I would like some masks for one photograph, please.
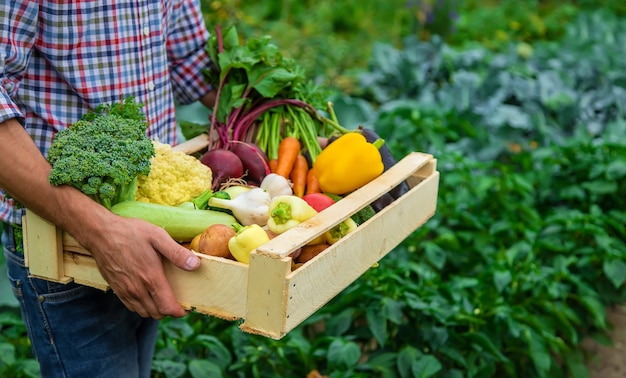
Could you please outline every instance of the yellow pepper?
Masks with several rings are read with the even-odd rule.
[[[313,208],[303,199],[294,195],[280,195],[273,198],[270,204],[269,211],[269,217],[267,223],[268,229],[276,234],[280,234],[296,226],[317,214],[317,211]]]
[[[332,245],[338,241],[349,233],[357,229],[358,225],[352,218],[347,218],[347,219],[331,229],[324,234],[327,243]]]
[[[242,226],[238,224],[234,226],[237,232],[236,235],[230,238],[228,244],[228,249],[236,260],[245,264],[249,264],[251,252],[255,249],[269,241],[269,237],[264,229],[257,224],[252,224],[248,226]]]
[[[380,175],[384,169],[381,155],[378,149],[384,142],[382,139],[370,144],[360,132],[350,132],[342,135],[323,149],[316,159],[313,165],[313,171],[319,182],[322,191],[339,195],[345,194],[355,190],[371,181]]]

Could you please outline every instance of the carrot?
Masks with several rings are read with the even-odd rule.
[[[270,159],[268,163],[269,169],[270,167],[270,172],[275,173],[277,164],[277,159]]]
[[[297,157],[290,174],[290,179],[293,185],[293,191],[296,196],[301,198],[304,194],[306,186],[307,179],[307,175],[309,170],[308,162],[305,157],[301,153]]]
[[[313,169],[310,169],[307,173],[307,175],[306,194],[317,193],[321,193],[321,189],[319,185],[319,182],[315,174]]]
[[[299,141],[296,137],[288,136],[281,140],[278,150],[277,163],[276,169],[275,173],[280,175],[286,178],[289,178],[289,176],[297,157],[300,153],[301,146]]]

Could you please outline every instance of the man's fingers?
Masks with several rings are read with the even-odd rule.
[[[194,270],[200,267],[201,263],[201,259],[188,249],[176,243],[172,243],[168,247],[158,250],[161,254],[175,265],[180,268],[185,270],[190,271]]]

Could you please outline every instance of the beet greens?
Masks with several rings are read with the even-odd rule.
[[[272,43],[270,37],[251,38],[242,44],[234,25],[223,29],[218,26],[215,33],[208,40],[207,50],[214,65],[204,70],[207,79],[217,90],[216,102],[210,117],[210,148],[227,148],[231,141],[255,142],[271,159],[276,157],[278,144],[284,136],[294,136],[300,140],[305,151],[314,160],[321,150],[317,137],[324,134],[327,130],[335,130],[343,133],[347,131],[336,122],[323,116],[320,111],[326,105],[323,91],[306,79],[303,68],[287,57],[283,56],[277,46]]]

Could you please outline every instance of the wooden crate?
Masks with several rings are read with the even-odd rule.
[[[226,259],[199,254],[202,260],[202,268],[192,272],[183,271],[170,263],[165,262],[165,272],[179,302],[184,308],[228,320],[244,320],[240,326],[243,331],[279,339],[319,309],[370,268],[414,231],[435,214],[437,200],[439,177],[434,156],[413,151],[379,177],[297,227],[278,236],[253,252],[249,265]],[[27,210],[24,219],[25,259],[32,275],[56,282],[75,282],[105,290],[110,287],[100,274],[92,257],[75,239],[46,220]],[[354,214],[406,179],[412,189],[361,225],[354,231],[299,268],[293,270],[289,254]],[[189,153],[200,151],[208,145],[205,137],[197,137],[174,148]]]

